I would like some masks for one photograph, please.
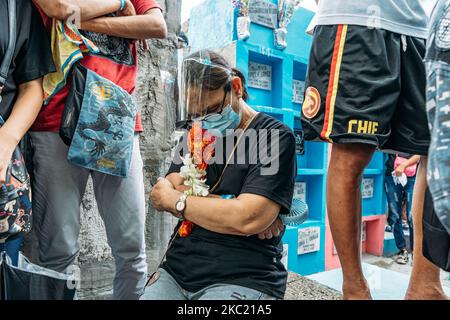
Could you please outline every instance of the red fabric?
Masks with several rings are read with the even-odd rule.
[[[327,131],[330,125],[333,126],[329,122],[329,118],[331,107],[331,100],[335,83],[339,81],[339,79],[336,79],[336,70],[338,62],[338,57],[340,48],[340,44],[343,30],[343,25],[339,25],[338,28],[334,48],[331,65],[328,88],[326,103],[325,117],[323,129],[321,135],[321,139],[329,140],[327,136]]]
[[[132,94],[135,89],[137,70],[137,42],[131,43],[131,49],[135,64],[132,66],[119,64],[108,58],[94,55],[86,55],[81,62],[82,65],[115,83],[120,86],[128,92]],[[68,84],[52,98],[48,105],[43,106],[34,124],[31,129],[33,131],[45,131],[58,132],[60,127],[65,103],[69,93],[70,81],[68,81]],[[135,8],[138,15],[142,15],[151,9],[160,7],[155,0],[131,0]],[[50,30],[51,26],[51,19],[43,11],[38,8],[41,14],[43,20],[46,27]],[[137,114],[135,132],[142,132],[143,130],[140,114]]]

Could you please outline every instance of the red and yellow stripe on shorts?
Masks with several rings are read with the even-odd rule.
[[[321,138],[330,142],[333,142],[330,138],[332,130],[334,118],[336,100],[338,92],[340,72],[345,44],[347,35],[348,25],[339,25],[338,28],[335,42],[332,60],[327,94],[326,101],[326,106],[323,130],[322,130],[321,134]]]

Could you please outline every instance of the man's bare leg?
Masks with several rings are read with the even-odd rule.
[[[327,202],[328,214],[331,230],[338,255],[342,266],[343,274],[343,295],[345,300],[354,299],[371,299],[370,291],[367,282],[364,277],[362,269],[360,248],[361,244],[361,183],[363,175],[363,171],[370,161],[374,152],[375,148],[371,146],[362,144],[334,144],[332,150],[327,185]]]
[[[413,198],[412,211],[414,227],[414,259],[413,268],[408,289],[406,294],[405,299],[410,300],[437,300],[448,299],[442,288],[440,278],[440,269],[433,264],[423,256],[422,252],[423,252],[422,244],[423,238],[423,226],[422,222],[425,194],[427,186],[426,176],[427,166],[427,157],[423,157],[417,174]]]

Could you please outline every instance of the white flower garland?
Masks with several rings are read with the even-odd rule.
[[[184,184],[185,186],[192,187],[188,191],[184,192],[188,195],[195,196],[207,197],[209,194],[209,187],[206,183],[206,179],[201,178],[207,175],[205,170],[199,170],[195,164],[194,164],[192,156],[189,154],[184,157],[182,157],[183,165],[180,170],[180,175],[185,179]]]

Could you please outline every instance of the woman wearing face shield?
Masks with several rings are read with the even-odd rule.
[[[206,172],[206,184],[211,187],[209,197],[184,196],[184,180],[179,172],[182,166],[180,158],[186,151],[186,138],[182,140],[176,154],[165,179],[160,179],[153,189],[151,196],[153,206],[160,211],[165,211],[194,223],[194,228],[188,236],[180,237],[177,233],[179,225],[175,228],[172,243],[168,250],[165,261],[141,298],[151,300],[176,300],[283,299],[286,288],[287,272],[281,261],[283,248],[281,240],[284,230],[279,216],[289,213],[292,200],[296,174],[295,138],[291,130],[281,122],[265,114],[258,113],[246,103],[248,96],[245,86],[245,78],[241,72],[232,68],[222,56],[210,51],[201,51],[184,60],[182,90],[188,115],[194,121],[200,121],[205,129],[216,137],[215,156],[208,164]]]

